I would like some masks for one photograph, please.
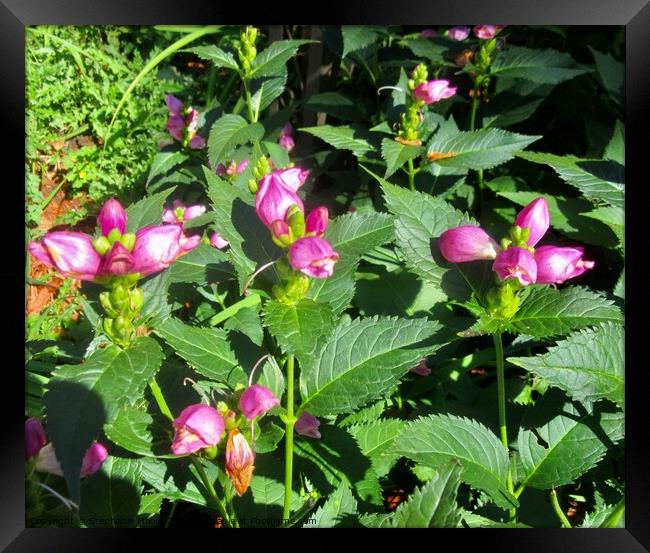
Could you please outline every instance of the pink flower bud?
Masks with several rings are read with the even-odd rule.
[[[102,207],[97,218],[97,222],[100,227],[103,236],[107,236],[113,228],[117,228],[121,234],[124,234],[126,230],[127,220],[127,214],[120,202],[115,199],[109,199]]]
[[[116,241],[109,252],[105,256],[102,263],[100,273],[104,276],[120,276],[134,272],[133,270],[135,259],[131,252],[123,246],[120,242]]]
[[[271,226],[271,230],[273,237],[279,241],[283,245],[288,245],[292,240],[291,235],[291,231],[289,225],[283,221],[275,220]]]
[[[484,230],[479,227],[468,225],[464,225],[444,231],[439,239],[438,244],[440,250],[444,258],[448,261],[456,263],[490,259],[494,259],[497,255],[499,248],[497,244]]]
[[[247,420],[251,420],[266,413],[270,409],[280,404],[278,399],[270,389],[258,384],[254,384],[246,389],[242,394],[239,401],[239,406],[241,411]]]
[[[497,274],[502,281],[511,278],[517,278],[521,284],[525,286],[535,283],[537,278],[537,266],[533,255],[527,250],[516,247],[511,247],[498,253],[492,268]]]
[[[37,455],[42,448],[47,443],[47,439],[41,419],[36,417],[30,417],[25,422],[25,459],[28,460]]]
[[[79,232],[61,231],[47,233],[40,242],[32,241],[29,246],[30,253],[48,266],[56,268],[63,276],[86,280],[94,280],[101,264],[101,257],[93,247],[92,238],[88,235]]]
[[[537,248],[534,255],[537,266],[537,274],[536,283],[541,284],[560,284],[571,278],[577,277],[589,269],[594,268],[594,262],[583,259],[584,250],[579,247],[560,247],[548,245]]]
[[[304,210],[304,204],[293,189],[286,185],[279,175],[280,170],[266,175],[260,181],[255,201],[256,211],[260,219],[269,229],[275,220],[285,221],[287,212],[292,205],[297,205],[302,210]]]
[[[420,33],[420,37],[425,38],[431,38],[436,37],[438,33],[435,29],[428,28],[423,30]]]
[[[305,231],[308,236],[322,236],[328,227],[328,209],[323,206],[319,206],[310,212],[305,221]]]
[[[164,209],[162,217],[163,222],[170,223],[184,222],[198,217],[204,214],[206,210],[205,206],[200,204],[189,206],[187,206],[181,201],[177,199],[172,203],[172,207]]]
[[[298,239],[290,246],[288,258],[290,263],[293,268],[312,278],[324,279],[329,277],[333,274],[334,264],[339,260],[339,255],[331,246],[328,241],[320,237],[313,236]]]
[[[165,101],[168,107],[170,115],[180,115],[182,111],[183,107],[183,102],[179,99],[172,95],[165,95]]]
[[[236,169],[237,174],[240,174],[244,172],[247,168],[249,164],[249,160],[243,160],[237,164]]]
[[[175,434],[171,447],[173,454],[182,455],[194,453],[204,448],[215,446],[220,440],[225,430],[225,423],[222,415],[214,408],[205,404],[194,404],[185,408],[173,422]]]
[[[222,249],[228,246],[229,242],[221,237],[218,233],[215,232],[211,234],[210,240],[210,244],[214,247],[218,249]]]
[[[179,256],[190,249],[187,244],[181,245],[181,241],[188,239],[184,237],[181,225],[174,224],[159,226],[150,226],[139,229],[136,234],[136,243],[132,253],[134,260],[133,272],[146,276],[165,269]],[[193,240],[191,246],[195,248],[199,241]]]
[[[226,176],[227,174],[227,168],[223,163],[219,163],[216,168],[215,170],[217,175],[220,176]]]
[[[295,429],[298,434],[308,437],[319,439],[321,438],[321,434],[318,429],[320,425],[320,420],[307,412],[302,412],[295,424]]]
[[[529,246],[534,247],[547,231],[550,225],[550,218],[548,204],[544,197],[540,197],[530,203],[519,212],[515,220],[515,225],[520,227],[529,229],[530,234],[527,242]]]
[[[201,136],[198,134],[196,134],[190,139],[189,144],[190,148],[195,150],[202,149],[205,147],[206,143],[205,139]]]
[[[469,36],[470,32],[470,28],[466,26],[455,26],[450,28],[448,32],[447,36],[453,40],[460,41],[465,40]]]
[[[181,115],[171,115],[167,122],[166,127],[170,134],[173,138],[179,141],[183,141],[183,135],[185,128],[185,121]]]
[[[456,87],[449,87],[450,84],[448,80],[433,80],[422,83],[413,90],[413,95],[427,104],[431,104],[450,97],[456,93],[457,89]]]
[[[483,39],[491,39],[506,26],[504,25],[476,25],[473,29],[474,33],[478,38]]]
[[[244,436],[237,428],[230,431],[226,446],[225,461],[225,471],[231,480],[238,496],[242,496],[247,490],[249,486],[254,468],[254,462],[255,456],[253,450]]]
[[[289,122],[284,125],[279,138],[279,145],[283,148],[289,152],[295,147],[295,143],[293,139],[293,128],[290,122]]]
[[[82,478],[92,475],[98,471],[108,456],[108,452],[105,446],[98,442],[94,442],[87,451],[82,461],[81,474]]]
[[[421,376],[427,376],[431,373],[431,369],[427,366],[426,361],[426,359],[422,359],[417,366],[414,367],[410,369],[410,372],[417,374]]]

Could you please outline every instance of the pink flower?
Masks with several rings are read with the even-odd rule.
[[[82,461],[80,476],[82,478],[92,475],[98,471],[108,456],[108,452],[104,445],[94,441],[86,452]],[[60,476],[64,476],[62,468],[58,460],[52,443],[50,442],[41,448],[36,459],[35,470],[42,472]]]
[[[319,206],[310,212],[305,221],[305,231],[307,236],[322,236],[326,230],[329,222],[328,217],[328,209],[323,206]]]
[[[135,261],[134,255],[119,242],[115,241],[110,251],[104,256],[100,270],[100,275],[120,276],[135,272],[133,269]]]
[[[537,248],[534,255],[537,267],[537,276],[536,283],[541,284],[560,284],[571,278],[577,277],[582,274],[587,270],[593,268],[596,263],[583,259],[584,249],[579,247],[560,247],[548,245]]]
[[[37,455],[42,448],[47,443],[47,439],[41,419],[36,417],[30,417],[25,422],[25,459],[28,460]]]
[[[315,278],[322,279],[330,277],[333,273],[334,265],[339,259],[339,254],[335,252],[327,240],[316,236],[309,236],[297,240],[290,247],[288,256],[290,265],[295,269],[310,277]]]
[[[478,38],[483,39],[490,39],[494,37],[501,30],[506,26],[504,25],[476,25],[473,29],[474,33]]]
[[[444,79],[438,80],[428,81],[417,86],[413,91],[413,96],[424,102],[426,104],[434,103],[450,97],[456,93],[457,89],[456,87],[450,87],[450,82]]]
[[[431,369],[427,366],[426,361],[426,359],[422,359],[419,363],[419,364],[414,367],[410,369],[410,372],[417,374],[421,376],[427,376],[431,373]]]
[[[482,229],[478,227],[470,225],[466,225],[447,230],[440,236],[438,244],[443,257],[447,260],[455,263],[489,259],[494,259],[500,249],[496,242]]]
[[[455,26],[450,28],[447,34],[447,36],[453,40],[460,41],[465,40],[469,36],[470,32],[470,27],[464,26]]]
[[[515,224],[523,229],[529,228],[529,235],[527,242],[529,246],[534,247],[547,231],[550,225],[550,216],[547,201],[543,196],[529,203],[524,209],[519,212],[515,220]]]
[[[293,128],[290,122],[287,122],[284,126],[281,132],[278,143],[281,147],[289,152],[295,147],[295,143],[293,137]]]
[[[292,191],[297,192],[299,188],[303,186],[309,175],[309,171],[300,167],[293,167],[293,168],[277,170],[272,173],[287,187]]]
[[[249,160],[243,160],[237,164],[236,169],[237,174],[240,174],[244,172],[247,168],[249,164]]]
[[[225,460],[225,472],[231,480],[238,496],[242,496],[248,489],[253,472],[255,455],[245,436],[236,428],[230,431],[226,447]]]
[[[229,177],[243,173],[249,165],[249,160],[244,160],[236,164],[236,161],[231,161],[227,166],[222,163],[218,164],[215,170],[218,176],[225,176]]]
[[[54,231],[45,235],[40,242],[32,241],[29,245],[29,250],[32,255],[47,265],[55,268],[64,276],[84,280],[94,280],[97,275],[102,259],[93,246],[92,238],[88,235],[82,233],[69,231]]]
[[[321,438],[321,434],[318,429],[320,425],[319,419],[305,411],[303,411],[295,424],[295,429],[298,434],[308,437],[319,439]]]
[[[255,203],[258,216],[267,228],[271,228],[274,221],[285,221],[287,212],[292,205],[297,205],[302,210],[304,210],[304,205],[301,199],[299,198],[294,189],[287,185],[282,177],[282,171],[276,171],[264,176],[261,180],[256,194]]]
[[[420,37],[425,38],[431,38],[436,37],[438,33],[435,29],[428,28],[423,30],[420,33]]]
[[[229,245],[229,242],[221,237],[217,232],[213,232],[211,235],[210,240],[210,244],[214,247],[218,249],[223,249]]]
[[[251,420],[266,413],[270,409],[280,404],[278,399],[270,389],[258,384],[254,384],[246,389],[242,394],[239,401],[239,407],[247,420]]]
[[[192,149],[201,149],[205,147],[205,139],[198,134],[198,121],[199,115],[198,111],[190,106],[185,108],[183,103],[180,99],[168,94],[165,98],[169,112],[169,116],[166,127],[172,137]]]
[[[133,253],[134,263],[130,272],[138,273],[144,277],[160,271],[170,266],[178,257],[197,246],[201,240],[199,236],[188,237],[184,236],[181,225],[145,226],[136,232],[136,241]]]
[[[126,230],[127,220],[128,219],[127,214],[120,202],[115,199],[110,199],[105,202],[100,211],[97,218],[97,223],[100,227],[103,236],[108,236],[111,231],[115,228],[117,228],[120,234],[124,234]]]
[[[511,278],[517,278],[521,284],[525,286],[535,283],[537,278],[537,265],[532,253],[527,250],[517,247],[511,247],[498,253],[492,268],[497,274],[502,281]]]
[[[177,199],[172,204],[172,208],[168,208],[164,209],[162,217],[163,222],[168,223],[174,223],[188,221],[198,217],[204,214],[206,210],[205,206],[200,204],[189,206],[187,206],[181,201]]]
[[[214,408],[205,404],[194,404],[185,408],[173,422],[175,434],[171,447],[173,454],[182,455],[194,453],[202,449],[214,446],[219,442],[225,430],[225,422],[222,415]]]

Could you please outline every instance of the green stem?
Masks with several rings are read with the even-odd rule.
[[[309,497],[301,507],[295,512],[292,521],[283,522],[278,528],[290,528],[294,526],[313,509],[316,503],[316,498]]]
[[[168,405],[157,382],[154,377],[149,385],[153,395],[160,410],[163,415],[171,421],[175,420]]]
[[[253,294],[246,297],[213,316],[210,320],[210,325],[215,326],[233,316],[242,309],[248,307],[253,307],[261,302],[261,297],[257,294]]]
[[[233,526],[231,519],[223,504],[219,498],[213,485],[210,481],[200,461],[195,457],[191,457],[191,461],[199,474],[201,479],[209,494],[214,506],[229,527]]]
[[[554,488],[552,488],[550,494],[550,498],[551,504],[562,525],[563,528],[573,528],[562,510],[560,506],[557,498],[557,494]]]
[[[501,441],[507,452],[509,452],[509,443],[507,431],[506,414],[505,389],[505,375],[503,346],[500,332],[496,332],[493,335],[495,349],[497,372],[498,402],[499,425]],[[507,475],[507,489],[512,495],[514,488],[511,469],[509,465]],[[510,519],[514,520],[516,516],[516,509],[509,509]]]
[[[287,360],[287,397],[285,433],[285,484],[283,514],[283,522],[288,521],[291,513],[292,485],[293,461],[293,437],[294,427],[296,420],[294,414],[294,358],[291,354]]]
[[[67,181],[67,177],[64,177],[61,181],[52,191],[49,195],[44,201],[41,206],[41,210],[45,210],[61,189],[63,186]]]
[[[415,184],[414,180],[415,176],[414,164],[412,159],[408,159],[408,168],[409,184],[410,190],[414,191],[415,189]]]
[[[618,504],[612,513],[606,519],[601,526],[603,528],[615,528],[619,521],[625,510],[625,501],[623,498]]]
[[[208,105],[214,96],[214,92],[216,81],[216,79],[218,68],[213,64],[209,71],[208,79],[206,97]]]
[[[253,123],[257,122],[257,114],[253,110],[252,101],[252,97],[249,89],[247,79],[243,79],[243,84],[245,92],[246,102],[249,118],[250,122]]]
[[[475,125],[476,115],[478,104],[478,92],[477,94],[478,89],[475,84],[473,91],[474,92],[472,98],[470,116],[470,131],[475,131]]]

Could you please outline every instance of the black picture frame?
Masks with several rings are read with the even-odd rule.
[[[25,529],[22,396],[20,328],[12,319],[25,311],[20,291],[24,285],[25,246],[19,231],[23,216],[24,150],[25,66],[24,54],[25,26],[41,24],[127,24],[131,25],[232,23],[281,24],[289,19],[298,23],[315,22],[333,24],[391,24],[436,25],[486,22],[512,24],[626,25],[626,135],[629,190],[626,211],[626,279],[629,299],[626,309],[626,360],[628,364],[626,391],[626,529],[565,531],[560,529],[492,530],[488,533],[456,532],[451,538],[453,549],[526,553],[639,553],[650,550],[650,478],[650,447],[647,438],[645,403],[648,369],[643,356],[645,323],[648,301],[643,289],[649,275],[643,263],[648,233],[646,229],[649,181],[644,166],[646,155],[643,138],[649,130],[650,70],[646,52],[650,44],[650,7],[645,0],[525,0],[509,0],[446,2],[431,0],[376,1],[371,4],[331,0],[322,5],[303,3],[297,5],[269,3],[261,7],[213,1],[175,2],[168,0],[93,2],[86,0],[0,0],[0,127],[6,140],[2,166],[3,193],[0,211],[3,215],[4,253],[9,249],[0,277],[5,317],[3,350],[5,354],[2,423],[0,527],[0,550],[15,553],[22,551],[72,552],[81,551],[112,551],[126,543],[123,532],[102,530],[44,529]],[[191,548],[218,548],[224,534],[202,537],[193,532]],[[240,546],[265,546],[263,542],[250,542],[238,539]],[[434,535],[431,547],[448,547]],[[397,536],[400,546],[408,546],[403,537]],[[7,395],[16,399],[18,406],[7,401]]]

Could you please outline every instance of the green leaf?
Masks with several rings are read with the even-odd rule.
[[[512,332],[529,335],[539,338],[563,335],[577,329],[609,321],[622,324],[624,320],[623,315],[618,307],[614,305],[613,301],[596,292],[576,286],[558,290],[551,287],[533,287],[514,317],[507,322],[507,328]]]
[[[369,131],[361,127],[355,126],[340,126],[322,125],[315,127],[305,127],[297,129],[311,134],[319,138],[332,146],[336,149],[350,150],[358,159],[374,149],[372,142],[374,138]]]
[[[143,227],[151,225],[162,225],[162,217],[163,207],[167,198],[170,194],[172,190],[168,189],[161,192],[148,196],[141,200],[129,206],[126,211],[128,217],[127,228],[127,232],[134,232]]]
[[[338,92],[326,92],[312,95],[307,99],[305,107],[311,110],[328,114],[338,119],[356,122],[360,122],[364,120],[366,111],[363,105],[357,100]]]
[[[492,168],[513,158],[515,154],[542,137],[523,135],[495,128],[473,131],[463,131],[450,135],[445,133],[441,136],[437,132],[427,144],[427,155],[442,154],[449,156],[432,162],[443,167],[478,170]]]
[[[224,329],[238,331],[246,336],[256,345],[261,346],[264,338],[264,334],[258,308],[244,307],[227,320],[224,325]]]
[[[229,262],[227,254],[209,245],[201,243],[199,246],[175,261],[168,270],[170,283],[180,282],[193,283],[201,285],[218,282],[224,282],[233,276],[232,266]]]
[[[508,361],[543,378],[550,384],[564,390],[569,396],[578,401],[589,404],[595,400],[606,398],[616,403],[619,407],[624,408],[624,327],[609,322],[594,328],[575,333],[548,350],[548,353],[532,357],[510,357]]]
[[[142,456],[149,457],[176,458],[171,454],[160,454],[154,453],[154,438],[150,429],[153,424],[153,418],[142,408],[126,405],[119,410],[113,418],[104,425],[104,432],[109,439],[124,449]],[[161,451],[169,450],[170,440],[168,435],[160,444],[156,444],[156,449]]]
[[[212,61],[214,69],[223,68],[231,69],[237,71],[238,69],[238,65],[232,53],[223,50],[213,45],[209,45],[205,46],[202,46],[191,48],[185,51],[194,53],[203,60]]]
[[[354,272],[361,256],[377,246],[392,240],[394,233],[392,219],[389,214],[377,213],[352,213],[337,217],[331,222],[324,236],[339,254],[339,259],[335,266],[333,275],[327,279],[316,280],[312,281],[307,297],[321,303],[325,302],[331,305],[335,315],[340,314],[350,303],[354,295]]]
[[[82,458],[94,439],[98,438],[105,422],[111,420],[122,406],[129,405],[142,398],[145,388],[161,365],[163,357],[161,348],[153,338],[140,337],[126,350],[111,344],[98,350],[81,364],[61,366],[54,372],[44,399],[48,423],[48,433],[54,445],[65,476],[72,499],[78,501],[80,492],[79,481]]]
[[[276,397],[281,398],[285,389],[285,381],[283,373],[274,357],[269,357],[264,364],[258,378],[257,383],[266,387],[272,391]]]
[[[386,163],[387,167],[384,177],[388,178],[404,165],[408,161],[417,157],[423,153],[423,148],[419,146],[413,146],[401,144],[393,139],[388,138],[384,138],[381,143],[382,151],[382,156]]]
[[[416,365],[419,360],[442,346],[431,337],[441,328],[438,323],[421,319],[410,320],[386,317],[374,317],[345,322],[336,328],[320,353],[309,365],[303,365],[300,377],[303,400],[300,410],[309,412],[315,415],[329,415],[350,412],[379,397],[390,389],[406,371]]]
[[[393,528],[458,528],[462,515],[462,511],[457,504],[456,497],[461,480],[460,476],[462,471],[460,463],[454,461],[441,468],[435,477],[423,486],[415,489],[406,502],[400,503],[395,512],[387,516],[379,514],[376,527]]]
[[[146,516],[150,517],[156,515],[160,513],[162,506],[162,500],[164,499],[164,495],[160,493],[151,493],[149,494],[143,494],[140,499],[140,505],[138,513],[139,516]]]
[[[208,158],[212,167],[216,167],[220,163],[227,163],[231,155],[237,146],[243,144],[260,140],[264,134],[264,127],[259,123],[250,123],[240,116],[233,114],[225,114],[214,123],[211,128],[208,141]]]
[[[613,406],[598,402],[591,413],[578,403],[566,402],[558,412],[558,399],[562,392],[547,392],[523,421],[518,437],[518,450],[526,476],[521,484],[540,489],[547,489],[560,486],[571,482],[598,464],[607,451],[624,436],[624,413],[613,410]]]
[[[622,108],[625,106],[625,64],[614,59],[609,53],[603,54],[590,47],[589,48],[596,62],[596,70],[605,89],[611,98]]]
[[[371,45],[377,40],[379,33],[374,28],[367,26],[350,26],[342,25],[341,30],[343,41],[343,52],[341,57],[344,58],[349,54]]]
[[[201,374],[213,380],[233,386],[237,383],[246,383],[246,377],[229,345],[227,333],[221,329],[197,327],[188,325],[175,318],[171,318],[155,328],[154,332],[163,339],[174,349],[175,353],[187,361],[189,365]]]
[[[405,456],[413,461],[427,465],[437,470],[441,470],[448,466],[455,459],[461,462],[462,468],[461,479],[473,487],[485,491],[498,506],[505,509],[517,507],[517,500],[507,491],[506,478],[509,463],[507,451],[496,436],[484,426],[476,421],[451,415],[429,415],[410,423],[396,440],[390,452]]]
[[[302,45],[315,42],[311,40],[282,40],[273,42],[270,46],[257,55],[252,64],[250,78],[256,78],[264,76],[276,76],[285,72],[285,63],[294,56],[298,48]]]
[[[265,306],[264,321],[265,325],[276,339],[284,353],[296,356],[302,366],[308,364],[332,332],[335,322],[331,307],[325,303],[317,303],[308,299],[304,299],[294,305],[288,305],[272,300],[268,301]]]
[[[604,151],[603,158],[614,161],[624,166],[625,164],[625,125],[619,120],[617,120],[612,136]]]
[[[417,37],[415,38],[409,38],[402,41],[404,45],[410,49],[416,56],[428,59],[430,61],[435,64],[445,64],[444,53],[447,48],[440,43],[436,43],[428,38]]]
[[[625,175],[624,167],[615,161],[605,160],[593,160],[581,159],[574,156],[559,156],[547,153],[527,152],[520,152],[517,156],[534,163],[545,164],[551,167],[564,181],[578,189],[589,199],[601,199],[616,207],[624,207]]]
[[[115,528],[136,527],[138,523],[138,513],[140,505],[141,481],[141,464],[139,460],[122,458],[109,455],[98,472],[84,482],[82,489],[79,517],[87,528]]]
[[[357,527],[357,502],[346,483],[341,483],[334,493],[329,496],[324,504],[311,515],[309,519],[303,526],[303,528],[332,528]]]
[[[542,85],[528,81],[519,81],[515,80],[512,85],[497,91],[495,95],[484,108],[482,114],[483,127],[494,127],[503,128],[527,120],[535,111],[553,89],[553,85]]]
[[[263,110],[267,108],[270,104],[284,92],[288,76],[286,71],[279,76],[256,79],[250,82],[251,96],[251,104],[254,111],[259,114]]]
[[[291,163],[288,151],[281,146],[277,143],[265,141],[262,143],[271,158],[276,167],[285,167]]]
[[[158,176],[165,174],[173,168],[187,161],[188,155],[181,151],[164,151],[158,153],[154,158],[146,182],[147,186]]]
[[[387,474],[399,457],[399,456],[388,451],[397,437],[401,434],[406,425],[406,421],[398,419],[387,419],[374,421],[368,424],[356,425],[349,427],[348,430],[356,440],[363,454],[370,459],[375,471],[380,478]]]
[[[569,54],[550,49],[538,50],[515,46],[511,46],[498,54],[491,66],[490,72],[495,76],[524,79],[544,84],[557,84],[588,72],[584,69],[580,68]]]
[[[165,319],[171,316],[172,307],[168,300],[169,287],[171,276],[171,270],[167,269],[146,279],[140,286],[144,294],[144,301],[141,314],[149,323],[156,323]]]

